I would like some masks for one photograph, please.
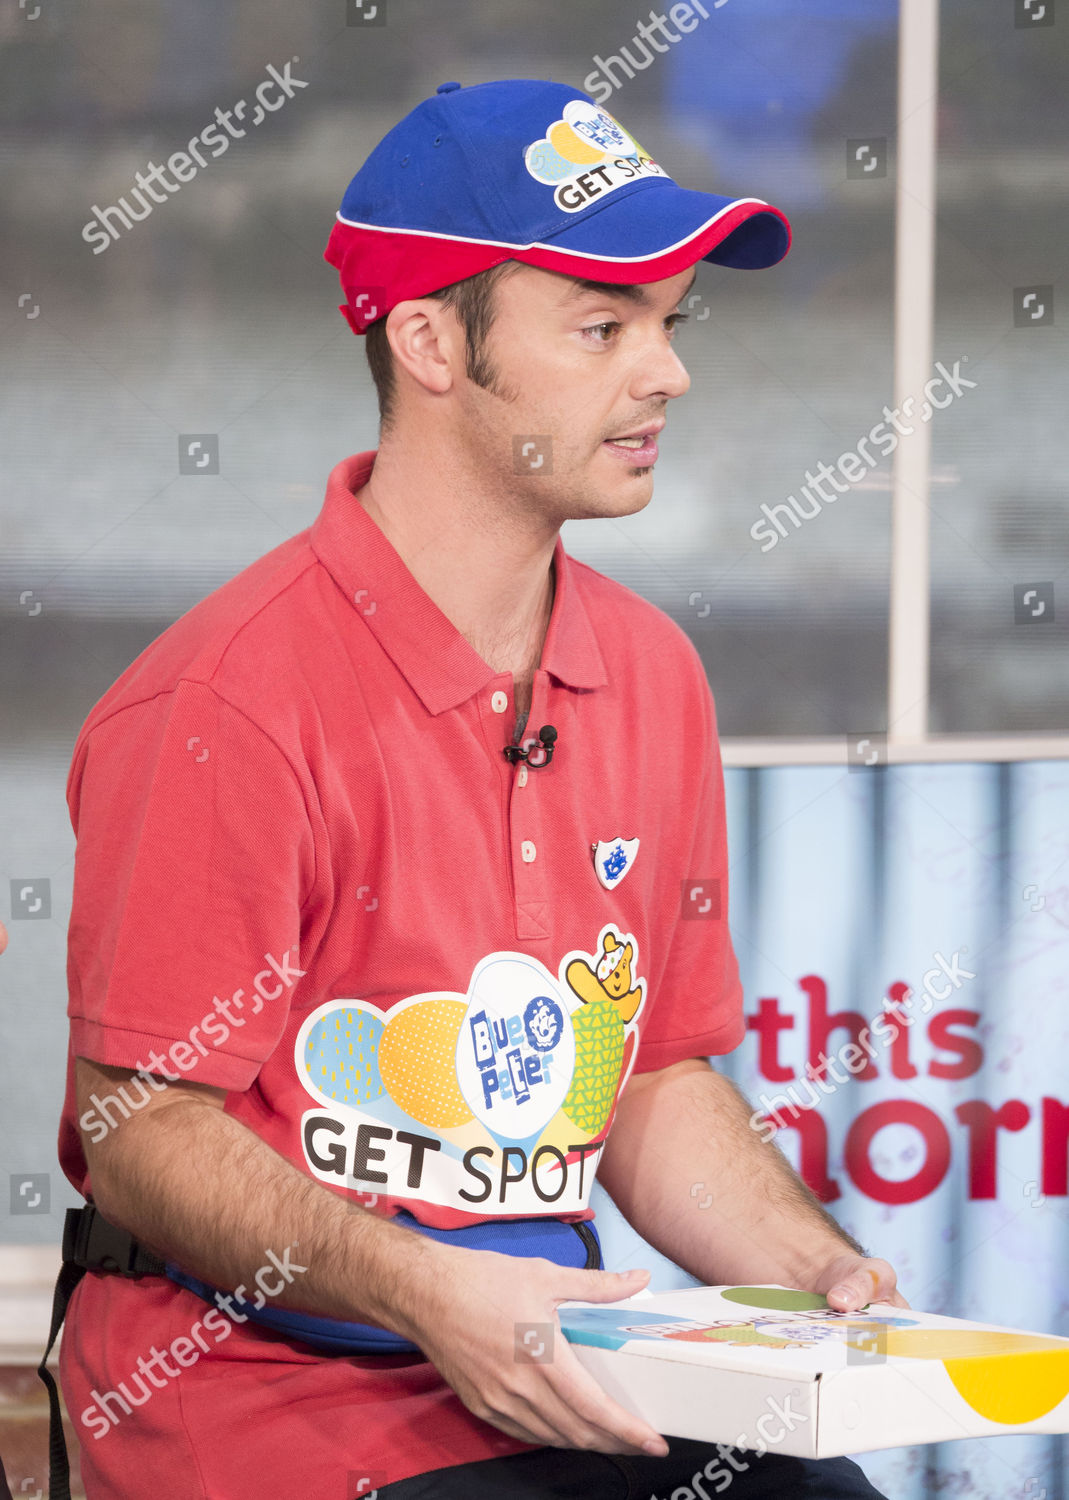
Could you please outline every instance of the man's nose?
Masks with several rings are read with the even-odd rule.
[[[637,362],[631,394],[636,401],[649,400],[659,396],[669,399],[686,394],[691,382],[689,374],[671,344],[663,341],[663,334],[661,344],[652,348]]]

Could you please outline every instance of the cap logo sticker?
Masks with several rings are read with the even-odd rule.
[[[574,99],[564,107],[563,117],[552,124],[545,135],[527,148],[524,158],[526,169],[538,181],[555,187],[554,201],[559,209],[569,213],[578,212],[598,197],[640,177],[668,177],[663,169],[647,155],[637,141],[605,110],[585,99]]]

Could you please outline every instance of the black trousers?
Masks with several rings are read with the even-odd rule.
[[[732,1500],[882,1500],[856,1463],[844,1458],[812,1460],[771,1453],[758,1457],[746,1450],[677,1438],[666,1438],[670,1451],[663,1457],[600,1454],[586,1450],[547,1447],[496,1459],[438,1469],[378,1488],[375,1500],[709,1500],[726,1492]]]

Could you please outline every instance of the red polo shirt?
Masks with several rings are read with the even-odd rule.
[[[403,1206],[433,1226],[542,1214],[588,1219],[590,1191],[619,1090],[631,1072],[732,1050],[744,1036],[739,979],[727,927],[724,798],[713,703],[700,659],[686,635],[659,609],[555,547],[555,597],[523,744],[548,722],[559,732],[551,762],[531,769],[504,756],[516,721],[511,674],[493,672],[424,591],[356,497],[376,457],[364,452],[335,467],[318,520],[215,591],[153,642],[93,708],[76,743],[67,793],[77,844],[68,964],[71,1055],[227,1088],[227,1110],[325,1188],[390,1214]],[[333,1494],[341,1474],[389,1480],[527,1447],[473,1417],[430,1365],[394,1357],[323,1358],[247,1325],[230,1325],[130,1417],[115,1403],[81,1425],[87,1474],[115,1496],[134,1457],[139,1483],[174,1497],[258,1495]],[[64,1387],[75,1422],[149,1353],[205,1315],[205,1303],[169,1283],[89,1276],[74,1297],[63,1348]],[[64,1171],[81,1191],[89,1190],[69,1078],[59,1146]],[[82,1121],[95,1139],[121,1111],[102,1099]],[[193,1452],[188,1478],[176,1479],[176,1457]],[[235,1446],[233,1421],[249,1424]]]

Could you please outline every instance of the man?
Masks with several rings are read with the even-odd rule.
[[[566,555],[558,532],[565,519],[631,515],[648,503],[665,409],[690,383],[671,341],[699,259],[752,268],[782,259],[790,234],[778,209],[681,190],[618,123],[576,90],[545,81],[443,86],[386,136],[350,185],[326,254],[340,270],[348,322],[367,335],[383,420],[379,447],[336,466],[316,525],[253,564],[172,626],[127,669],[92,712],[75,748],[68,794],[78,840],[70,944],[71,1068],[60,1145],[65,1171],[106,1219],[177,1270],[136,1279],[91,1273],[72,1298],[60,1371],[79,1434],[88,1497],[385,1497],[671,1493],[717,1455],[710,1445],[666,1440],[598,1387],[558,1331],[558,1304],[630,1297],[647,1279],[507,1241],[549,1225],[589,1240],[594,1172],[638,1232],[703,1282],[777,1282],[819,1291],[840,1311],[900,1298],[888,1263],[865,1257],[747,1122],[751,1108],[707,1060],[742,1040],[741,994],[727,927],[723,790],[712,697],[693,644],[663,612]],[[874,1496],[857,1467],[727,1450],[736,1494]],[[398,1335],[399,1352],[324,1354],[303,1338],[301,1315]],[[524,1357],[533,1329],[549,1336],[550,1358]]]

